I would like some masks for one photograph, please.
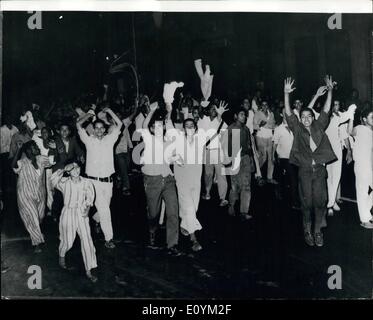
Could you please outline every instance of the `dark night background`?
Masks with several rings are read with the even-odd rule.
[[[12,109],[16,115],[25,103],[37,102],[44,106],[60,97],[71,98],[85,92],[96,92],[105,80],[109,63],[104,59],[128,51],[123,61],[136,64],[140,79],[140,91],[153,96],[160,94],[164,81],[173,80],[185,81],[185,91],[190,91],[195,97],[200,97],[199,80],[193,66],[193,59],[200,57],[211,66],[214,77],[213,93],[219,97],[233,101],[254,90],[257,81],[264,81],[266,93],[274,98],[281,97],[284,76],[294,76],[297,81],[297,95],[308,101],[326,73],[332,74],[339,84],[338,94],[344,99],[348,96],[352,87],[359,88],[361,100],[371,100],[372,83],[370,55],[371,50],[372,15],[342,15],[342,30],[329,30],[326,23],[331,14],[211,13],[162,13],[161,25],[157,28],[154,13],[42,12],[42,30],[28,30],[27,21],[31,14],[24,12],[5,12],[4,17],[4,64],[3,91],[4,113]],[[133,86],[133,76],[128,68],[123,77],[127,79],[126,90]],[[135,61],[134,42],[136,46],[136,57]]]

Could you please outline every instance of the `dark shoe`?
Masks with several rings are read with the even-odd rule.
[[[68,266],[67,267],[65,257],[59,257],[59,263],[60,267],[64,269],[65,270],[70,271],[74,271],[75,269],[74,267]]]
[[[240,216],[241,220],[246,221],[252,219],[252,216],[246,213],[241,213]]]
[[[34,249],[34,253],[36,253],[37,254],[42,252],[42,249],[40,245],[36,245]]]
[[[312,235],[310,232],[305,232],[304,235],[305,242],[310,246],[314,246],[315,245],[313,236]]]
[[[228,214],[231,216],[235,216],[235,211],[233,206],[229,206],[228,210]]]
[[[116,247],[113,241],[114,240],[109,240],[111,241],[106,241],[105,243],[105,247],[109,249],[114,249]]]
[[[227,200],[223,199],[222,199],[220,203],[220,207],[224,207],[228,205],[229,204]]]
[[[275,185],[278,185],[278,182],[274,179],[269,179],[268,178],[267,183]]]
[[[98,277],[94,275],[93,275],[91,271],[87,271],[86,274],[87,277],[92,283],[96,283],[98,281]]]
[[[125,196],[130,196],[131,194],[130,190],[128,189],[124,189],[123,191],[122,189],[122,194]]]
[[[115,282],[119,285],[123,286],[127,286],[128,284],[127,282],[123,280],[120,276],[116,275],[115,278]]]
[[[318,247],[322,247],[324,243],[323,239],[323,235],[320,231],[320,233],[315,233],[314,238],[315,245]]]
[[[170,255],[174,257],[177,257],[183,254],[177,249],[176,245],[172,247],[167,250],[168,255]]]
[[[194,241],[192,247],[192,251],[197,252],[201,250],[202,250],[202,246],[200,245],[198,241]]]

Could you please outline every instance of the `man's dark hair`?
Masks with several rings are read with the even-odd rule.
[[[235,108],[234,111],[234,115],[239,116],[237,115],[241,112],[244,112],[246,116],[248,115],[246,110],[242,107],[237,107],[239,108]]]
[[[188,118],[184,120],[183,123],[183,129],[185,129],[185,126],[187,122],[193,122],[194,126],[196,130],[196,132],[198,131],[198,127],[196,121],[192,118]]]
[[[148,128],[150,132],[151,132],[150,128],[154,125],[156,121],[163,121],[161,122],[165,123],[165,118],[167,113],[166,110],[162,109],[157,109],[154,113],[150,121],[149,120]]]
[[[303,112],[310,112],[313,118],[315,119],[315,114],[313,110],[311,108],[305,107],[306,108],[302,108],[300,111],[299,116],[301,118]]]
[[[106,130],[107,128],[107,126],[104,121],[100,119],[97,119],[92,123],[94,129],[95,128],[96,124],[101,123]]]
[[[361,119],[366,118],[367,118],[369,114],[373,112],[373,108],[371,107],[367,107],[369,108],[364,108],[361,113]]]

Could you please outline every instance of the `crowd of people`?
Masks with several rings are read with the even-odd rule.
[[[180,256],[179,232],[190,238],[192,251],[203,250],[196,233],[204,228],[197,218],[200,199],[210,202],[212,186],[216,182],[220,207],[227,207],[227,214],[238,217],[244,221],[251,220],[253,213],[250,208],[252,184],[274,184],[280,198],[289,195],[292,208],[302,213],[305,242],[310,246],[324,246],[322,229],[327,225],[326,217],[339,210],[340,186],[343,161],[354,162],[357,205],[362,228],[373,229],[372,207],[373,203],[373,108],[369,103],[361,104],[355,91],[351,99],[345,102],[332,96],[336,83],[329,75],[324,78],[325,84],[319,88],[306,106],[297,98],[291,105],[290,96],[294,89],[294,80],[287,78],[284,83],[284,95],[275,103],[258,90],[253,97],[244,97],[239,105],[232,105],[211,96],[214,77],[208,64],[203,71],[202,60],[195,60],[195,68],[201,82],[202,99],[196,99],[189,95],[175,94],[176,90],[182,92],[184,84],[178,81],[164,84],[163,98],[152,101],[144,93],[130,104],[120,95],[110,96],[108,85],[104,86],[103,96],[79,100],[75,106],[69,105],[64,115],[56,121],[44,122],[40,106],[32,104],[22,114],[16,127],[5,114],[1,131],[2,189],[12,187],[11,180],[16,179],[17,202],[19,213],[36,253],[41,252],[44,241],[41,225],[46,214],[59,224],[59,263],[62,268],[69,269],[65,256],[78,233],[87,277],[94,282],[98,280],[93,271],[97,266],[96,251],[91,234],[91,226],[104,234],[106,248],[112,251],[115,247],[110,205],[113,193],[113,184],[117,184],[125,199],[132,195],[129,172],[141,170],[146,198],[149,229],[149,246],[154,247],[158,228],[165,220],[168,255]],[[279,175],[274,177],[275,168]]]

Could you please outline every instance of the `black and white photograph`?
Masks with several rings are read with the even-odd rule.
[[[53,8],[11,6],[15,2],[7,0],[1,9],[0,208],[1,230],[1,299],[108,299],[166,301],[182,299],[220,301],[223,314],[230,314],[229,300],[316,300],[373,299],[373,26],[372,1],[358,1],[355,9],[348,7],[345,12],[330,0],[328,9],[302,8],[296,0],[270,7],[258,4],[258,10],[225,1],[169,1],[158,1],[167,9],[157,10],[137,2],[137,7],[111,6],[103,1],[79,1],[79,7],[58,5]],[[164,313],[165,318],[176,317],[176,309],[157,309],[145,301],[140,319]],[[192,305],[184,311],[185,316],[207,312]]]

